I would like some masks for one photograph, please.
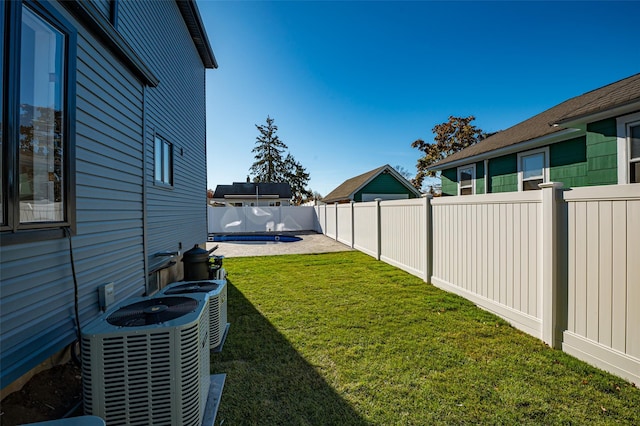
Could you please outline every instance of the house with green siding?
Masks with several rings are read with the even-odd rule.
[[[357,176],[348,179],[324,197],[322,201],[327,204],[332,203],[340,203],[372,201],[378,198],[385,200],[396,199],[400,199],[417,198],[421,196],[420,192],[416,189],[398,172],[387,164]]]
[[[546,182],[562,182],[565,188],[572,187],[640,183],[640,73],[632,76],[568,100],[520,123],[485,139],[432,165],[428,170],[441,171],[442,195],[465,195],[533,190],[539,189],[538,184]]]

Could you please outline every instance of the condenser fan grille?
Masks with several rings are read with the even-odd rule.
[[[180,317],[196,310],[198,306],[198,302],[194,299],[186,297],[168,297],[164,298],[157,298],[145,300],[122,307],[113,313],[107,318],[107,322],[116,326],[129,327],[133,327],[157,324],[176,319]]]
[[[164,292],[167,295],[183,294],[196,293],[208,293],[218,289],[219,284],[208,281],[203,281],[199,282],[191,282],[175,286],[168,289]]]

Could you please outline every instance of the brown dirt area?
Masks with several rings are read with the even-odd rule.
[[[9,426],[61,419],[65,416],[69,417],[81,415],[82,388],[81,383],[81,369],[71,361],[65,364],[43,371],[34,376],[21,390],[11,393],[0,402],[0,425]]]

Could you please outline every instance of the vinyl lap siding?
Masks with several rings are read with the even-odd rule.
[[[587,166],[588,170],[587,181],[587,185],[598,185],[617,184],[617,148],[616,119],[612,118],[587,125],[587,140],[586,144],[587,156]]]
[[[587,177],[586,144],[586,137],[580,137],[550,145],[549,149],[550,165],[549,175],[552,182],[562,182],[565,188],[586,186],[588,184]]]
[[[475,194],[481,194],[485,193],[484,163],[483,161],[475,163],[476,168],[475,185]]]
[[[118,29],[153,72],[160,80],[158,87],[147,89],[145,97],[146,143],[145,151],[147,194],[147,232],[148,254],[169,250],[177,251],[179,241],[186,251],[196,243],[205,243],[207,234],[206,207],[205,106],[205,74],[203,66],[175,2],[120,2]],[[156,134],[174,146],[174,186],[169,189],[154,184],[154,138]],[[171,47],[165,43],[171,39]],[[138,16],[146,16],[142,21]]]
[[[458,192],[457,185],[457,171],[454,167],[453,169],[446,169],[442,171],[441,175],[442,195],[456,196]]]
[[[489,192],[493,193],[508,192],[513,192],[518,191],[517,160],[517,153],[504,156],[489,160],[488,172],[489,186]]]
[[[144,292],[142,220],[142,91],[140,84],[94,39],[62,8],[58,11],[78,29],[76,107],[76,211],[77,235],[73,237],[74,256],[79,290],[81,323],[85,323],[99,314],[97,286],[114,281],[118,300]],[[0,265],[2,272],[0,314],[2,349],[0,362],[3,388],[75,339],[74,308],[74,288],[68,239],[35,242],[0,247]]]
[[[103,15],[109,21],[111,5],[109,4],[113,1],[111,0],[90,0],[90,1]]]
[[[568,140],[549,145],[549,159],[550,163],[549,174],[551,182],[562,182],[565,188],[610,184],[615,184],[617,177],[615,126],[615,121],[607,120],[589,126],[589,132],[587,136]],[[518,191],[517,154],[511,154],[489,160],[488,172],[490,187],[488,192],[498,193]],[[443,194],[450,195],[457,195],[457,168],[445,170],[442,175]],[[484,193],[484,162],[476,162],[476,193]]]
[[[408,189],[389,174],[380,174],[369,183],[362,189],[353,195],[356,202],[362,202],[362,194],[408,194],[410,199],[415,197]]]
[[[118,300],[144,292],[144,284],[142,170],[142,86],[129,72],[117,66],[118,62],[109,56],[96,41],[83,34],[79,38],[78,63],[77,120],[77,194],[78,236],[74,242],[83,252],[77,256],[77,262],[86,257],[88,265],[87,278],[94,287],[109,282],[114,281]],[[92,299],[97,306],[97,296]]]

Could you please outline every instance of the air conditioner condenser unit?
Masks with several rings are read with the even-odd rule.
[[[204,417],[211,380],[210,371],[209,334],[209,298],[204,294],[195,294],[128,299],[82,328],[82,348],[83,399],[85,414],[102,417],[108,425],[135,425],[200,426]]]
[[[162,294],[166,296],[173,296],[200,293],[206,294],[209,300],[209,310],[210,328],[209,333],[210,345],[210,349],[214,349],[220,347],[224,341],[229,325],[227,322],[227,280],[201,280],[199,281],[190,281],[178,282],[170,284],[162,290]]]

